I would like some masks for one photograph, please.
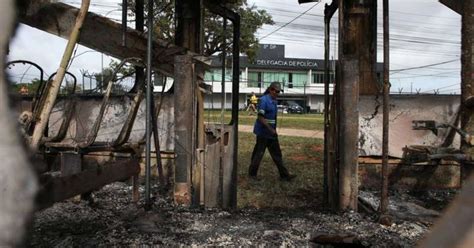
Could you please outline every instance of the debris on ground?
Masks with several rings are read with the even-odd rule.
[[[435,210],[426,208],[420,204],[416,198],[403,193],[397,192],[392,192],[389,197],[389,203],[388,208],[389,214],[398,219],[405,220],[423,221],[432,222],[440,216],[440,212]],[[370,209],[377,209],[380,203],[379,198],[374,192],[364,191],[359,191],[359,200],[369,205]]]
[[[413,247],[425,235],[432,223],[428,221],[422,221],[397,219],[391,226],[384,226],[376,222],[376,216],[370,216],[352,212],[335,214],[314,209],[241,209],[234,211],[227,211],[212,209],[190,208],[175,206],[169,198],[156,197],[152,210],[147,212],[143,210],[143,203],[131,203],[131,187],[125,183],[113,183],[95,193],[95,201],[93,207],[84,201],[78,202],[69,201],[56,204],[52,207],[37,213],[35,216],[32,234],[28,245],[38,247],[80,247],[129,246],[136,247],[144,245],[187,246],[225,246],[229,245],[279,247],[306,247],[314,245],[310,240],[317,234],[342,234],[357,237],[357,244],[366,247]]]

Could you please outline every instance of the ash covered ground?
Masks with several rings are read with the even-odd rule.
[[[413,220],[415,219],[403,220],[397,218],[392,226],[387,227],[376,223],[376,217],[367,214],[351,213],[335,214],[314,209],[241,209],[234,211],[224,211],[213,209],[192,209],[174,206],[168,198],[156,198],[151,211],[144,211],[142,203],[136,204],[131,202],[131,187],[125,183],[113,183],[95,193],[95,203],[91,205],[84,201],[79,202],[69,201],[56,204],[52,207],[37,213],[34,218],[32,232],[27,245],[37,247],[96,247],[123,246],[140,247],[144,245],[155,246],[233,246],[304,247],[311,246],[310,238],[316,233],[336,233],[355,234],[365,247],[412,247],[425,235],[432,224],[433,219]],[[406,194],[396,193],[392,198],[402,194],[406,199]],[[370,200],[370,193],[363,193],[366,197]]]

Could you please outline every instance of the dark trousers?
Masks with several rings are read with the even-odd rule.
[[[264,155],[266,149],[267,147],[273,160],[279,171],[280,177],[284,178],[289,176],[287,168],[283,165],[282,154],[279,143],[278,138],[269,139],[261,136],[256,136],[256,143],[252,155],[251,159],[251,163],[249,167],[249,176],[256,176],[258,171],[259,166]]]

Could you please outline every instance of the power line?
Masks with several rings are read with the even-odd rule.
[[[265,35],[259,39],[262,40],[271,35],[277,32],[299,18],[308,12],[322,2],[317,2],[311,7],[294,18],[290,21],[283,25],[266,35]]]
[[[437,92],[441,89],[444,89],[449,88],[455,86],[461,86],[459,85],[461,84],[457,83],[455,84],[454,84],[438,88],[436,88],[428,90],[421,92],[422,93],[427,93],[433,91]]]
[[[454,60],[450,60],[442,62],[431,64],[414,67],[406,68],[401,69],[391,70],[393,73],[391,74],[394,74],[403,71],[418,69],[430,67],[444,64],[451,63],[457,61],[459,61],[459,59],[452,59]]]

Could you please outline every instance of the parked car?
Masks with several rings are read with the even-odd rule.
[[[288,113],[288,107],[287,105],[279,104],[278,106],[277,104],[278,112],[286,114]]]
[[[304,108],[299,105],[299,104],[294,101],[288,101],[288,113],[294,113],[303,114],[304,112]]]

